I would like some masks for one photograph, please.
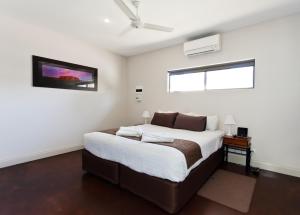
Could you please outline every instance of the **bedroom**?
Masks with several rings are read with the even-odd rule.
[[[229,164],[223,163],[219,169],[239,176],[254,179],[256,184],[244,196],[248,196],[246,210],[248,214],[298,214],[300,197],[300,147],[298,135],[300,124],[300,78],[298,57],[300,48],[300,2],[296,0],[241,1],[190,1],[170,0],[160,1],[140,0],[139,13],[143,21],[167,26],[167,32],[145,29],[130,29],[130,20],[116,1],[44,1],[30,0],[22,2],[14,0],[0,0],[1,45],[0,114],[1,123],[0,180],[0,214],[19,214],[25,211],[29,214],[134,214],[142,210],[145,214],[163,214],[168,213],[153,201],[104,180],[81,169],[85,134],[120,127],[143,125],[146,118],[148,126],[155,112],[166,111],[205,116],[218,116],[217,129],[226,133],[230,130],[236,135],[237,127],[248,128],[247,136],[251,137],[251,172],[249,176],[244,175],[245,157],[229,153]],[[81,69],[97,68],[96,90],[76,90],[34,86],[33,55],[58,61],[63,65],[85,65]],[[213,74],[206,71],[221,66],[236,66],[245,61],[254,63],[251,78],[253,85],[246,89],[226,89],[208,90],[202,75]],[[215,199],[196,194],[198,187],[205,188],[205,183],[211,179],[212,172],[205,181],[193,187],[193,193],[178,210],[178,214],[239,214],[241,205],[235,201],[224,203],[225,198]],[[188,56],[184,55],[184,43],[206,38],[214,35],[220,35],[220,50],[210,53]],[[188,74],[200,74],[198,89],[192,92],[170,92],[170,77],[177,71]],[[126,5],[134,15],[135,7],[130,0],[125,0]],[[234,125],[223,125],[227,121],[234,121]],[[190,88],[193,79],[187,84],[182,87]],[[158,149],[164,147],[149,143]],[[185,158],[176,150],[178,157]],[[166,202],[172,201],[166,197]]]

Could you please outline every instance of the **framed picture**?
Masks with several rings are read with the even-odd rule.
[[[97,91],[98,86],[97,81],[98,69],[66,62],[36,56],[32,56],[33,66],[33,86],[38,87],[58,88],[67,89],[82,90],[93,91]]]

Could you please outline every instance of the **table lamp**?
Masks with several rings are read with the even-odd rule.
[[[231,115],[227,115],[225,119],[224,124],[225,125],[229,126],[229,130],[228,128],[226,135],[229,136],[233,136],[232,133],[232,126],[235,125],[236,125],[236,123],[233,116]]]
[[[142,116],[144,119],[144,123],[147,124],[148,117],[149,119],[150,117],[150,112],[146,110],[145,110],[142,115]]]

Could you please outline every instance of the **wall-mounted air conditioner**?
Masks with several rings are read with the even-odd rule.
[[[184,55],[189,56],[197,55],[202,54],[213,52],[215,52],[221,50],[221,35],[219,34],[211,36],[207,37],[206,37],[196,40],[191,41],[184,43]]]

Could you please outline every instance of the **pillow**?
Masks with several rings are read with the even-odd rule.
[[[218,129],[218,116],[214,115],[210,116],[207,116],[207,121],[206,130],[214,131]]]
[[[207,119],[206,130],[214,131],[218,129],[218,116],[216,115],[210,115],[212,116],[207,116]],[[194,116],[201,116],[201,114],[191,113],[185,113],[185,115]]]
[[[176,118],[174,126],[174,128],[178,129],[182,129],[194,131],[204,131],[206,128],[206,123],[207,119],[206,116],[192,116],[179,113]]]
[[[179,113],[161,113],[155,112],[151,122],[151,124],[161,126],[173,128],[174,123],[177,115]]]

